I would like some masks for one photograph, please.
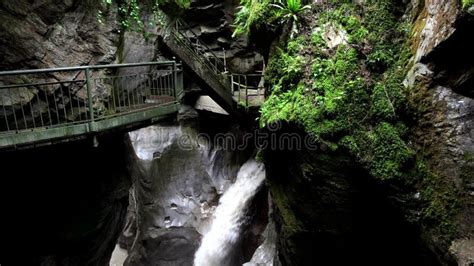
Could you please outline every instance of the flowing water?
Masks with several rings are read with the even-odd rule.
[[[232,253],[235,249],[241,235],[242,227],[246,220],[246,211],[250,202],[262,184],[265,178],[264,164],[249,159],[239,170],[236,181],[228,189],[219,200],[219,204],[213,215],[214,219],[208,232],[204,235],[201,245],[195,255],[194,266],[215,266],[232,265],[231,259]]]

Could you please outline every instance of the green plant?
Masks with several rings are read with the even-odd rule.
[[[410,91],[403,86],[403,81],[410,66],[411,49],[406,41],[411,31],[399,16],[403,13],[404,7],[389,0],[365,0],[363,11],[350,1],[331,1],[332,5],[314,15],[314,28],[312,32],[305,31],[300,37],[290,40],[287,45],[271,55],[266,73],[266,82],[272,86],[269,96],[261,109],[260,126],[280,120],[284,120],[300,127],[310,134],[318,141],[327,145],[331,150],[340,149],[354,156],[375,179],[386,184],[406,186],[419,191],[422,206],[411,213],[416,213],[414,217],[443,242],[449,244],[456,232],[455,218],[459,205],[459,195],[449,178],[439,176],[429,170],[417,156],[408,138],[409,126],[417,121],[411,114],[419,112],[417,106],[410,105]],[[340,27],[349,35],[348,42],[329,50],[323,37],[326,26],[331,24]],[[311,69],[304,66],[310,63]]]
[[[468,10],[470,7],[474,5],[474,0],[462,0],[462,7],[464,10]]]
[[[297,24],[300,14],[306,10],[308,10],[311,8],[310,5],[304,5],[304,7],[301,3],[301,0],[286,0],[286,4],[285,5],[282,1],[284,0],[279,0],[278,3],[271,5],[281,10],[283,14],[281,14],[284,19],[292,24],[291,38],[296,34],[298,33],[298,29]]]
[[[249,33],[252,26],[257,26],[263,25],[272,20],[272,18],[276,17],[275,13],[270,9],[270,3],[274,0],[241,0],[240,5],[237,9],[236,17],[233,24],[235,28],[234,30],[233,37],[235,37],[245,33]]]
[[[188,0],[148,0],[144,1],[132,0],[101,0],[101,7],[98,11],[97,16],[99,23],[103,24],[105,22],[104,13],[101,9],[107,8],[113,7],[114,2],[119,10],[120,20],[119,22],[123,29],[144,33],[143,34],[146,39],[149,34],[146,30],[146,24],[142,17],[142,10],[140,6],[144,7],[153,14],[152,18],[148,21],[148,25],[152,26],[158,22],[163,23],[164,15],[159,8],[163,5],[172,3],[182,9],[187,9],[192,1]]]
[[[385,71],[393,62],[394,55],[393,55],[391,50],[387,48],[383,48],[379,49],[376,49],[371,53],[367,56],[367,64],[368,66],[372,71],[381,72]]]
[[[238,106],[243,108],[247,108],[248,107],[246,101],[244,100],[239,100],[238,102]]]
[[[444,178],[429,170],[429,168],[423,160],[424,159],[418,159],[416,165],[415,170],[415,174],[421,182],[420,196],[423,201],[425,206],[421,211],[421,215],[424,223],[429,225],[433,228],[432,230],[441,238],[439,239],[448,247],[456,235],[457,227],[453,222],[460,206],[459,197],[459,192],[456,187],[451,184]]]
[[[265,80],[272,84],[277,85],[281,87],[288,88],[293,88],[297,84],[301,74],[304,61],[303,56],[295,55],[290,52],[286,52],[281,49],[278,49],[277,55],[270,60],[265,73]],[[293,42],[290,42],[289,47],[293,46],[297,47],[298,45]],[[298,38],[294,41],[297,42]]]
[[[275,4],[272,4],[272,6],[276,7],[282,10],[283,12],[282,16],[287,19],[291,19],[294,21],[298,21],[298,15],[304,11],[310,9],[310,5],[308,5],[302,6],[301,1],[302,0],[286,0],[286,4],[283,3],[282,0],[279,0],[279,2]]]
[[[369,38],[374,31],[395,36],[405,36],[406,31],[399,30],[396,21],[390,10],[393,6],[386,0],[379,1],[369,0],[371,4],[368,8],[378,14],[384,14],[383,20],[375,21],[372,16],[366,19],[359,14],[352,4],[343,3],[333,9],[325,10],[318,14],[318,26],[308,37],[309,41],[302,37],[290,40],[287,45],[286,52],[282,49],[270,59],[266,75],[267,82],[274,85],[270,96],[261,109],[261,124],[278,120],[284,120],[296,122],[319,141],[328,144],[333,150],[342,145],[360,160],[374,176],[384,180],[401,178],[402,169],[412,156],[412,152],[406,145],[398,122],[400,112],[404,107],[403,81],[407,59],[404,54],[401,41],[394,42],[389,39],[376,40]],[[326,44],[322,36],[325,25],[332,24],[340,25],[349,35],[349,44],[341,45],[328,54]],[[313,55],[310,80],[302,81],[304,61],[300,53],[310,44]],[[365,59],[358,50],[367,41],[375,42],[378,46]],[[384,66],[370,77],[366,72],[372,64]]]
[[[255,159],[257,162],[261,162],[264,163],[264,155],[262,150],[260,149],[258,149],[256,155],[255,154]]]

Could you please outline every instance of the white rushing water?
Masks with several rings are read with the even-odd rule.
[[[246,217],[245,216],[247,208],[251,200],[262,184],[265,178],[265,172],[264,165],[252,159],[246,162],[239,170],[236,181],[228,189],[219,200],[219,204],[214,213],[214,219],[210,229],[203,237],[201,245],[195,255],[194,266],[222,266],[230,264],[229,257],[241,234],[241,229]]]

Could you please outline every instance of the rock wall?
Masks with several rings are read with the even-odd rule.
[[[254,73],[264,70],[264,64],[263,56],[257,51],[257,47],[249,41],[248,36],[241,36],[237,38],[232,37],[233,31],[232,23],[233,23],[236,10],[238,6],[238,1],[227,0],[223,1],[207,0],[192,0],[189,8],[179,18],[185,22],[190,27],[185,34],[199,47],[207,52],[211,52],[216,56],[224,60],[228,71],[232,73]],[[185,100],[188,104],[193,105],[199,96],[206,93],[202,92],[198,85],[185,77],[186,82],[185,84],[186,96]],[[200,42],[206,46],[200,45]]]
[[[6,223],[11,231],[5,239],[9,245],[1,259],[5,263],[32,265],[108,265],[112,251],[125,222],[130,182],[125,165],[123,135],[108,134],[99,139],[99,148],[92,148],[91,139],[82,141],[23,151],[1,152],[2,160],[5,164],[3,188],[15,187],[16,195],[4,190],[4,209],[10,210],[12,219]],[[113,5],[104,9],[98,1],[72,1],[0,1],[0,70],[32,69],[146,61],[151,61],[157,56],[153,40],[146,42],[141,34],[121,31],[118,22],[117,7]],[[61,101],[61,86],[43,86],[27,92],[20,90],[18,95],[13,95],[13,104],[30,102],[36,113],[48,114],[48,109],[54,111],[53,99]],[[84,73],[72,72],[62,72],[53,74],[15,77],[24,81],[49,81],[82,79]],[[96,105],[109,96],[109,88],[96,88],[93,92]],[[11,97],[6,90],[0,90],[2,104]],[[0,84],[18,81],[2,77]],[[99,10],[103,13],[102,24],[97,17]],[[104,75],[103,71],[93,72],[93,77]],[[83,99],[85,94],[78,90],[76,97]],[[46,97],[50,99],[51,106],[45,102]],[[31,237],[31,243],[23,242]],[[13,196],[16,200],[8,200]],[[1,127],[5,126],[2,120]]]
[[[83,141],[69,145],[46,148],[51,155],[45,156],[32,150],[31,157],[54,158],[58,172],[46,173],[55,177],[49,182],[34,181],[39,190],[24,197],[26,202],[42,196],[43,192],[52,196],[35,204],[34,217],[43,217],[37,228],[24,225],[11,226],[13,232],[24,231],[8,239],[12,242],[12,256],[1,261],[25,262],[26,264],[63,265],[107,265],[118,232],[124,223],[124,209],[127,205],[124,182],[126,174],[121,157],[123,150],[114,150],[113,156],[101,150],[82,149]],[[0,70],[31,69],[158,60],[162,58],[155,43],[158,28],[154,26],[149,27],[150,38],[146,41],[141,34],[121,30],[116,6],[101,7],[99,1],[81,1],[77,0],[59,1],[14,1],[0,0]],[[205,226],[205,217],[217,203],[218,195],[232,180],[232,176],[241,162],[238,154],[222,153],[210,147],[195,147],[190,151],[183,152],[168,150],[168,144],[174,148],[177,142],[163,144],[167,149],[159,151],[168,156],[150,168],[144,167],[136,156],[127,162],[141,166],[131,169],[141,198],[131,202],[139,205],[140,215],[139,234],[128,235],[136,224],[130,223],[131,229],[125,232],[124,241],[131,245],[129,264],[151,263],[154,259],[163,262],[169,259],[189,263],[199,242],[200,233]],[[255,53],[246,39],[232,40],[230,24],[236,3],[229,1],[194,1],[186,16],[193,28],[219,56],[223,57],[222,47],[226,49],[229,67],[235,72],[250,72],[262,69],[262,57]],[[14,105],[23,102],[44,113],[55,109],[41,100],[47,97],[62,99],[60,86],[51,86],[16,95]],[[245,235],[244,243],[252,243],[242,248],[242,257],[250,259],[259,242],[259,236],[264,227],[263,223]],[[22,81],[39,80],[48,81],[83,79],[82,73],[66,72],[59,74],[30,77],[22,76]],[[188,127],[175,125],[167,127],[175,138],[185,131],[195,136],[198,132]],[[101,88],[92,92],[97,105],[108,97],[110,88]],[[48,240],[37,241],[39,247],[21,248],[20,241],[29,237]],[[41,205],[54,204],[56,199],[64,202],[65,208],[70,208],[64,216],[60,207],[44,207],[45,213],[41,212]],[[94,193],[93,200],[88,201],[88,195],[81,195],[76,191],[70,195],[64,195],[71,185],[88,193]],[[12,181],[15,187],[20,186],[20,180],[29,180],[34,173],[16,172],[20,179]],[[61,172],[67,177],[69,170],[79,168],[73,175],[75,179],[70,184],[59,178]],[[19,164],[24,157],[2,153],[12,165]],[[162,169],[171,172],[168,178],[156,183],[155,171],[163,178]],[[115,170],[106,171],[112,164],[121,175],[118,179],[109,179],[109,175],[116,175]],[[41,160],[33,166],[39,169],[50,165],[48,161]],[[15,215],[23,209],[17,203],[10,206]],[[0,84],[7,84],[16,80],[2,78]],[[90,167],[84,165],[87,157],[95,163]],[[121,139],[113,138],[115,145],[122,147]],[[23,213],[13,220],[28,220]],[[101,24],[97,18],[99,9],[103,15]],[[190,176],[179,175],[182,166],[186,167],[184,172]],[[0,90],[0,99],[10,98]],[[89,176],[80,184],[79,175]],[[172,176],[184,183],[173,183]],[[20,257],[21,250],[31,255]],[[104,175],[107,180],[100,179],[96,174]],[[263,191],[259,198],[266,199],[266,195]],[[97,71],[93,77],[105,74]],[[150,14],[142,14],[146,21]],[[201,166],[200,162],[206,162],[208,166]],[[99,165],[106,159],[107,165]],[[152,172],[146,174],[143,167]],[[86,171],[98,171],[97,173],[91,174]],[[171,231],[162,230],[171,226]],[[72,160],[79,165],[71,165]],[[134,84],[128,84],[133,90]],[[256,202],[254,208],[260,208]],[[173,248],[166,248],[169,243]]]
[[[151,61],[157,57],[153,40],[145,41],[142,35],[121,30],[117,8],[115,4],[105,7],[100,2],[71,0],[62,2],[52,1],[14,1],[0,1],[0,18],[2,22],[0,26],[0,70],[11,70],[68,67],[129,62],[144,62]],[[59,81],[85,80],[85,71],[64,71],[45,74],[38,74],[14,76],[4,76],[0,78],[0,84],[35,83],[43,82],[52,84],[18,89],[0,90],[0,102],[7,108],[0,111],[1,117],[6,117],[11,124],[14,120],[10,106],[17,111],[21,108],[28,110],[23,121],[30,127],[39,122],[47,124],[57,118],[49,116],[57,110],[62,114],[58,120],[71,122],[85,116],[86,107],[87,95],[84,82],[59,84],[53,83]],[[99,111],[109,99],[113,88],[111,84],[100,84],[92,87],[93,106]],[[110,71],[106,69],[91,71],[91,78],[107,77]],[[132,68],[121,72],[142,71],[144,68]],[[126,84],[129,90],[135,89],[137,84]],[[7,128],[6,122],[1,120],[0,128]],[[101,23],[97,17],[100,11],[102,15]],[[60,109],[71,105],[71,110]],[[156,33],[156,28],[150,27],[150,31]],[[150,14],[143,14],[145,19]]]
[[[98,3],[93,1],[79,1],[75,0],[63,1],[33,1],[19,0],[21,1],[0,1],[0,17],[2,24],[0,28],[0,47],[2,51],[0,55],[0,66],[1,70],[25,68],[42,68],[68,66],[89,65],[114,62],[115,58],[116,48],[119,42],[119,30],[115,8],[108,9],[107,20],[101,25],[97,19],[97,13],[93,11],[98,9]]]
[[[459,196],[458,212],[454,222],[458,228],[449,253],[446,246],[441,243],[437,232],[426,232],[426,238],[433,250],[437,251],[441,260],[453,255],[460,265],[467,265],[474,262],[472,254],[474,230],[474,163],[472,155],[474,154],[474,101],[473,97],[474,81],[474,57],[472,31],[474,24],[474,16],[462,10],[458,1],[430,1],[412,1],[412,15],[414,15],[412,49],[415,53],[413,60],[413,67],[408,76],[406,82],[407,87],[414,92],[413,101],[423,107],[420,122],[414,130],[413,138],[418,148],[418,153],[423,155],[432,170],[444,180],[446,184],[456,190]]]
[[[192,265],[195,253],[200,244],[201,236],[208,231],[212,217],[220,196],[234,181],[241,165],[249,158],[251,150],[238,152],[227,149],[222,146],[210,143],[203,136],[212,136],[218,132],[225,133],[228,129],[237,140],[240,133],[232,123],[216,120],[208,128],[201,122],[194,109],[186,108],[180,115],[180,124],[162,124],[145,128],[129,133],[131,143],[133,147],[130,164],[134,181],[133,198],[127,227],[120,242],[130,252],[125,265]],[[256,241],[264,228],[266,219],[257,215],[248,233],[243,235],[242,246],[236,249],[240,261],[248,261],[260,242]],[[266,193],[260,195],[249,213],[265,211]],[[245,236],[251,233],[253,237]]]
[[[32,69],[117,63],[144,62],[163,59],[155,43],[158,33],[158,26],[145,23],[148,36],[146,40],[141,33],[124,31],[119,24],[120,18],[115,4],[103,6],[100,2],[71,0],[59,3],[52,1],[37,1],[32,4],[25,0],[13,2],[9,1],[0,1],[0,19],[5,22],[0,25],[0,70]],[[233,40],[231,24],[236,5],[233,1],[192,1],[191,8],[182,16],[190,23],[192,31],[220,57],[226,57],[229,70],[238,73],[261,71],[263,67],[263,59],[245,37]],[[77,83],[80,85],[68,84],[43,85],[29,90],[0,90],[0,102],[7,107],[7,111],[0,111],[2,117],[6,116],[13,121],[10,106],[16,109],[23,107],[34,110],[34,118],[28,112],[24,122],[33,125],[35,120],[49,119],[48,110],[53,111],[65,104],[77,101],[86,106],[85,83]],[[83,70],[49,74],[27,75],[0,78],[0,84],[17,83],[19,79],[26,83],[30,81],[54,82],[60,80],[76,80],[85,78]],[[95,110],[101,110],[108,101],[113,88],[110,84],[93,86],[92,93]],[[72,111],[59,119],[66,121],[73,121],[84,115],[86,107]],[[145,70],[146,67],[119,69],[118,75],[132,74]],[[147,22],[151,20],[150,8],[143,5],[142,19]],[[110,73],[105,69],[91,72],[92,78],[103,77]],[[136,88],[138,81],[124,82],[123,87],[132,90]],[[187,78],[185,84],[190,90],[199,91],[198,87]],[[8,128],[7,124],[2,121],[0,128]],[[101,11],[101,23],[97,18]],[[197,99],[191,97],[190,104]],[[63,96],[71,94],[72,99]],[[59,107],[55,106],[56,101],[60,103]]]
[[[416,227],[404,221],[398,210],[386,196],[391,193],[391,189],[374,182],[364,170],[356,163],[352,157],[340,152],[332,152],[324,147],[316,151],[305,149],[301,150],[283,146],[281,150],[265,151],[265,160],[269,189],[275,204],[275,212],[276,226],[279,236],[277,244],[279,255],[282,265],[344,265],[349,264],[382,265],[439,265],[433,259],[433,255],[419,239]],[[292,132],[300,132],[291,127],[281,129],[280,136]]]
[[[405,120],[412,120],[408,145],[416,150],[416,158],[427,163],[428,172],[432,175],[412,187],[402,184],[378,181],[357,167],[356,160],[343,151],[336,153],[327,148],[317,151],[270,151],[265,154],[271,193],[276,207],[277,227],[280,231],[279,250],[283,265],[304,265],[316,262],[336,264],[346,264],[360,260],[367,264],[375,264],[384,258],[397,258],[384,264],[444,265],[472,265],[474,204],[473,191],[473,101],[472,97],[473,79],[473,17],[471,13],[462,10],[459,1],[410,1],[410,7],[401,19],[413,27],[409,40],[413,57],[408,65],[411,69],[404,82],[411,107],[418,112]],[[417,225],[411,225],[413,217],[420,217],[421,212],[426,210],[445,213],[436,217],[425,218]],[[314,10],[325,9],[324,1],[316,1],[313,6]],[[385,241],[395,245],[383,250],[373,247],[372,242],[385,247],[390,246]],[[410,248],[414,253],[406,252],[403,247],[408,243],[415,243]],[[423,198],[425,193],[435,195],[436,200]],[[301,19],[314,22],[309,12]],[[288,132],[304,133],[293,127]],[[309,30],[303,21],[300,30]],[[348,259],[338,256],[338,254],[350,254]],[[363,6],[366,1],[354,1]],[[272,45],[277,46],[281,40],[276,40]],[[404,173],[404,177],[409,177],[411,173]],[[398,6],[401,2],[393,1]],[[365,253],[363,249],[372,250]]]
[[[237,73],[252,73],[263,70],[263,57],[257,51],[256,46],[249,42],[247,35],[236,38],[232,37],[233,31],[232,25],[238,5],[238,1],[228,0],[223,1],[193,0],[190,7],[183,15],[183,19],[191,26],[191,31],[199,37],[217,56],[222,58],[226,57],[227,66],[230,72]]]

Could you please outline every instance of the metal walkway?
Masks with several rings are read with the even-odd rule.
[[[167,28],[162,41],[163,48],[181,60],[186,68],[186,73],[190,74],[200,87],[208,93],[211,98],[230,114],[239,115],[242,107],[247,108],[260,106],[264,100],[263,73],[245,74],[235,74],[228,71],[225,60],[225,54],[219,57],[193,32],[191,27],[181,20],[177,20]]]
[[[22,145],[75,137],[106,131],[111,129],[143,124],[147,122],[159,120],[176,113],[179,108],[179,102],[183,95],[183,75],[181,65],[173,61],[159,62],[72,67],[49,69],[10,71],[0,72],[0,148],[15,147]]]

